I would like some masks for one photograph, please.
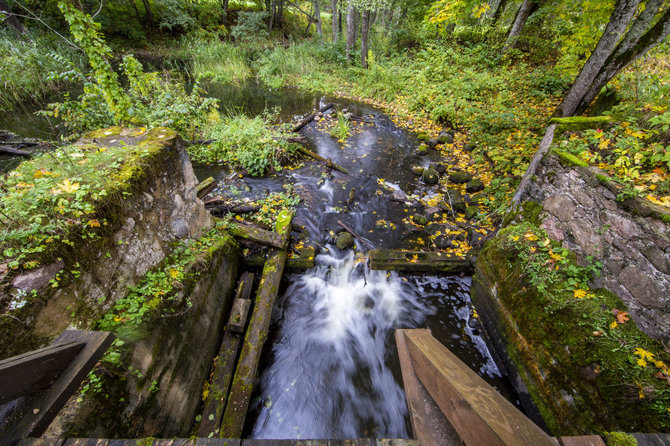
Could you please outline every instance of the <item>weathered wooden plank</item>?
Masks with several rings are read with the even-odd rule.
[[[243,332],[245,327],[248,314],[251,305],[251,301],[248,299],[235,299],[232,307],[229,319],[227,324],[227,328],[232,331],[239,333]]]
[[[376,439],[376,446],[418,446],[422,444],[415,440],[409,439]]]
[[[109,439],[87,438],[76,438],[74,439],[69,439],[65,440],[64,446],[109,446]]]
[[[564,436],[560,437],[560,442],[565,446],[607,446],[603,440],[600,436],[591,435],[589,436]]]
[[[416,376],[425,387],[457,432],[466,445],[478,445],[551,446],[555,444],[550,437],[480,377],[463,363],[445,347],[425,330],[404,330],[404,334]]]
[[[670,446],[670,434],[658,433],[634,433],[630,434],[637,440],[639,446]]]
[[[212,191],[217,188],[217,183],[213,177],[209,177],[196,186],[196,190],[197,198],[201,199]]]
[[[296,256],[287,258],[285,266],[285,270],[303,270],[313,268],[315,264],[314,261],[316,255],[316,251],[314,247],[305,247],[298,250],[298,251]],[[244,265],[250,268],[261,268],[264,266],[266,258],[261,254],[255,254],[253,255],[244,257],[243,260]]]
[[[240,301],[248,303],[245,313],[234,323],[242,327],[240,331],[226,329],[217,357],[216,362],[209,385],[209,390],[205,400],[200,423],[197,430],[198,437],[209,437],[218,433],[226,403],[231,381],[235,368],[235,364],[242,336],[240,333],[246,324],[249,300],[253,286],[254,275],[249,272],[244,272],[241,277],[238,285],[234,302]],[[235,303],[231,312],[231,319],[235,313]]]
[[[280,249],[285,249],[285,247],[288,242],[288,234],[284,237],[277,233],[272,231],[269,231],[251,226],[239,224],[230,224],[227,231],[234,236],[245,239],[268,246]]]
[[[26,438],[19,441],[16,446],[61,446],[65,443],[65,439],[57,438]]]
[[[424,445],[460,446],[462,442],[454,429],[423,386],[417,379],[412,366],[412,362],[407,349],[403,330],[396,330],[395,335],[407,405],[414,434],[419,444]],[[397,443],[387,443],[392,446]],[[391,442],[400,440],[387,440]],[[429,330],[424,330],[429,333]]]
[[[240,446],[242,440],[238,439],[209,438],[196,438],[195,446]]]
[[[63,344],[51,345],[47,347],[0,361],[0,405],[5,403],[21,396],[36,392],[51,384],[84,346],[84,342],[71,342]]]
[[[391,250],[375,250],[369,252],[370,264],[370,268],[374,270],[389,270],[407,272],[429,272],[451,274],[471,274],[473,271],[473,266],[469,260],[440,252],[401,251]]]
[[[65,330],[53,344],[64,344],[74,342],[83,342],[87,343],[59,376],[44,396],[36,402],[31,413],[23,419],[18,430],[26,437],[38,437],[42,435],[53,419],[109,347],[115,338],[113,334],[106,332]]]
[[[272,312],[277,295],[287,255],[286,249],[273,249],[268,256],[259,285],[250,322],[245,337],[237,367],[221,424],[220,436],[227,438],[241,438],[242,431],[257,372],[258,365],[264,342],[267,338]],[[291,227],[292,213],[285,211],[278,216],[277,225],[277,232],[288,239]]]
[[[149,446],[195,446],[195,440],[188,438],[174,438],[172,439],[154,439],[152,444]],[[150,441],[150,439],[143,439],[145,440],[140,440],[133,446],[145,446],[143,441]]]

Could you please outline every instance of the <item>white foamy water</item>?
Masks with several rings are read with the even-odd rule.
[[[393,330],[399,327],[415,327],[434,309],[422,301],[415,289],[394,273],[367,270],[362,260],[356,260],[350,250],[343,259],[331,254],[317,256],[318,267],[297,278],[286,290],[279,339],[274,343],[272,363],[262,374],[259,385],[259,397],[255,403],[260,412],[252,433],[253,438],[352,438],[370,436],[380,438],[407,438],[405,393],[388,364]]]

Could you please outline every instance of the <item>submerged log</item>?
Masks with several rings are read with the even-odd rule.
[[[241,438],[243,428],[257,373],[263,345],[267,338],[273,309],[287,257],[287,251],[285,247],[281,249],[272,249],[269,254],[263,272],[254,304],[252,316],[246,334],[222,421],[219,436],[223,438]],[[284,210],[278,217],[276,228],[281,237],[288,240],[290,233],[292,213]]]
[[[318,154],[307,149],[303,147],[298,147],[298,150],[305,155],[311,157],[316,160],[320,161],[326,164],[330,168],[337,170],[343,173],[348,175],[350,173],[344,168],[334,163],[329,159],[327,159]]]
[[[318,113],[316,112],[309,115],[293,127],[292,131],[297,133],[314,120]],[[324,113],[335,105],[332,103],[330,103],[320,108],[318,112]]]
[[[217,187],[217,183],[213,177],[209,177],[200,183],[196,188],[197,198],[201,199],[207,195],[211,192]]]
[[[370,268],[374,270],[389,270],[407,272],[425,272],[455,274],[471,274],[473,271],[473,267],[470,261],[466,258],[462,258],[439,252],[402,251],[388,250],[377,250],[369,252],[370,264]]]
[[[285,248],[288,241],[288,236],[284,237],[275,232],[262,229],[251,226],[239,224],[235,224],[228,227],[228,231],[231,235],[265,245],[281,249]]]
[[[217,357],[207,395],[204,400],[204,405],[200,424],[197,429],[198,437],[207,438],[219,428],[226,404],[227,397],[235,367],[235,362],[243,334],[240,333],[246,324],[247,312],[243,311],[236,313],[235,302],[243,309],[251,304],[249,299],[253,285],[254,274],[245,271],[239,282],[231,314],[232,319],[237,313],[238,317],[233,323],[229,320]]]

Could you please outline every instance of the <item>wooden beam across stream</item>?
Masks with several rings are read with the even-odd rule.
[[[409,356],[411,370],[466,446],[556,446],[556,441],[522,413],[431,335],[430,330],[424,329],[396,330],[396,338],[403,337],[398,344],[401,358]],[[415,416],[417,401],[409,401],[413,394],[407,393],[411,416]],[[404,378],[407,373],[408,362],[401,362]],[[419,426],[431,426],[424,420],[419,420]],[[416,433],[417,439],[421,440],[421,433]]]
[[[454,275],[465,274],[472,274],[473,270],[473,266],[469,259],[450,255],[446,253],[438,252],[404,251],[396,250],[374,250],[369,252],[370,268],[374,270],[387,270],[416,273],[420,272],[448,274]]]
[[[246,332],[243,345],[223,417],[219,434],[220,438],[241,438],[243,428],[255,380],[263,346],[268,336],[271,316],[274,307],[287,257],[287,250],[291,227],[292,213],[284,210],[277,218],[276,228],[277,232],[285,242],[284,247],[271,249],[264,267],[257,293],[250,322]]]

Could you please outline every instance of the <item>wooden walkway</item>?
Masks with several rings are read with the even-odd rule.
[[[100,439],[57,439],[38,438],[34,439],[24,439],[16,446],[418,446],[417,441],[404,439],[362,439],[340,440],[271,440],[237,439],[204,438],[188,439],[144,439],[122,440]]]

